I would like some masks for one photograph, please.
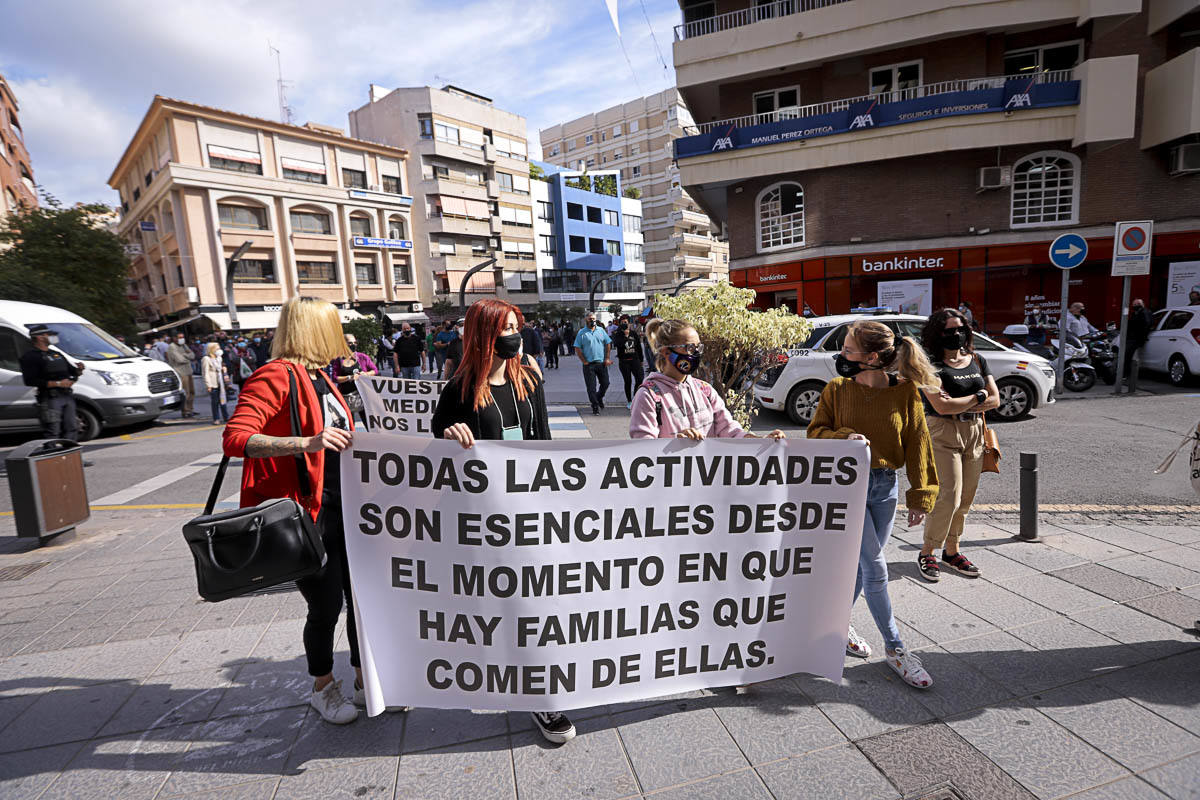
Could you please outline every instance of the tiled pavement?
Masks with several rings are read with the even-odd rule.
[[[905,686],[876,658],[866,663],[849,659],[843,686],[806,676],[576,713],[579,738],[561,749],[546,746],[523,715],[418,710],[366,719],[342,728],[321,724],[307,707],[300,638],[305,605],[294,592],[209,604],[196,601],[189,559],[178,531],[183,513],[109,513],[71,540],[33,551],[0,539],[0,567],[49,562],[24,578],[0,582],[0,798],[488,798],[571,799],[916,798],[947,787],[964,799],[1073,797],[1082,800],[1200,797],[1200,639],[1190,629],[1200,617],[1200,519],[1178,518],[1173,526],[1128,517],[1091,521],[1066,516],[1043,526],[1044,544],[1018,543],[1004,518],[970,526],[967,551],[985,572],[978,582],[947,574],[935,587],[921,582],[914,565],[919,532],[897,526],[890,550],[893,601],[909,647],[919,649],[936,685],[924,694]],[[861,600],[854,612],[856,626],[879,652],[881,644]],[[351,675],[342,646],[337,671]]]

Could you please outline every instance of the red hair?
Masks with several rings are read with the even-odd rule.
[[[518,331],[524,326],[524,316],[517,306],[498,299],[485,299],[475,303],[468,309],[464,323],[462,363],[456,367],[455,377],[460,378],[462,402],[466,402],[467,398],[473,396],[474,400],[473,406],[477,411],[493,403],[488,377],[493,363],[495,341],[502,333],[509,313],[515,313]],[[521,356],[507,360],[504,368],[505,376],[514,388],[518,399],[523,401],[536,385],[532,369],[521,364]]]

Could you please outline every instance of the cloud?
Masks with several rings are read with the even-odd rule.
[[[298,122],[314,121],[347,128],[347,112],[366,103],[368,83],[390,87],[453,83],[494,98],[497,106],[526,117],[534,154],[540,129],[671,86],[674,74],[661,68],[646,19],[647,14],[668,65],[672,30],[680,15],[675,0],[644,0],[623,0],[620,5],[622,36],[637,79],[631,75],[602,0],[466,0],[364,0],[329,14],[330,5],[310,0],[207,0],[203,3],[160,3],[152,7],[130,0],[66,3],[51,1],[23,4],[20,13],[6,13],[0,32],[0,73],[6,74],[17,95],[36,180],[65,202],[116,198],[105,183],[155,93],[277,120],[276,59],[268,52],[268,41],[279,49],[288,100]]]

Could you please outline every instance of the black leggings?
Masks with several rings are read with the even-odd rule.
[[[631,359],[623,359],[619,360],[618,364],[623,380],[625,393],[628,401],[631,402],[633,395],[641,385],[644,379],[644,372],[642,363],[640,358],[635,358]]]
[[[351,666],[361,667],[355,618],[352,602],[340,495],[324,493],[317,523],[327,554],[326,564],[319,573],[295,581],[298,588],[308,605],[308,612],[303,632],[304,648],[310,675],[317,677],[331,673],[333,668],[333,652],[336,627],[344,599],[347,610],[347,638],[349,642]]]
[[[547,368],[558,368],[559,364],[559,352],[560,346],[556,344],[553,344],[546,349],[545,353],[547,364]]]

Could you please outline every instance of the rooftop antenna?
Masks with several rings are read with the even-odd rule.
[[[281,55],[280,50],[276,48],[268,41],[269,53],[275,56],[277,64],[277,89],[280,117],[280,121],[285,124],[294,124],[294,114],[292,108],[288,105],[286,95],[286,88],[293,83],[290,81],[285,81],[282,76],[281,59]]]

